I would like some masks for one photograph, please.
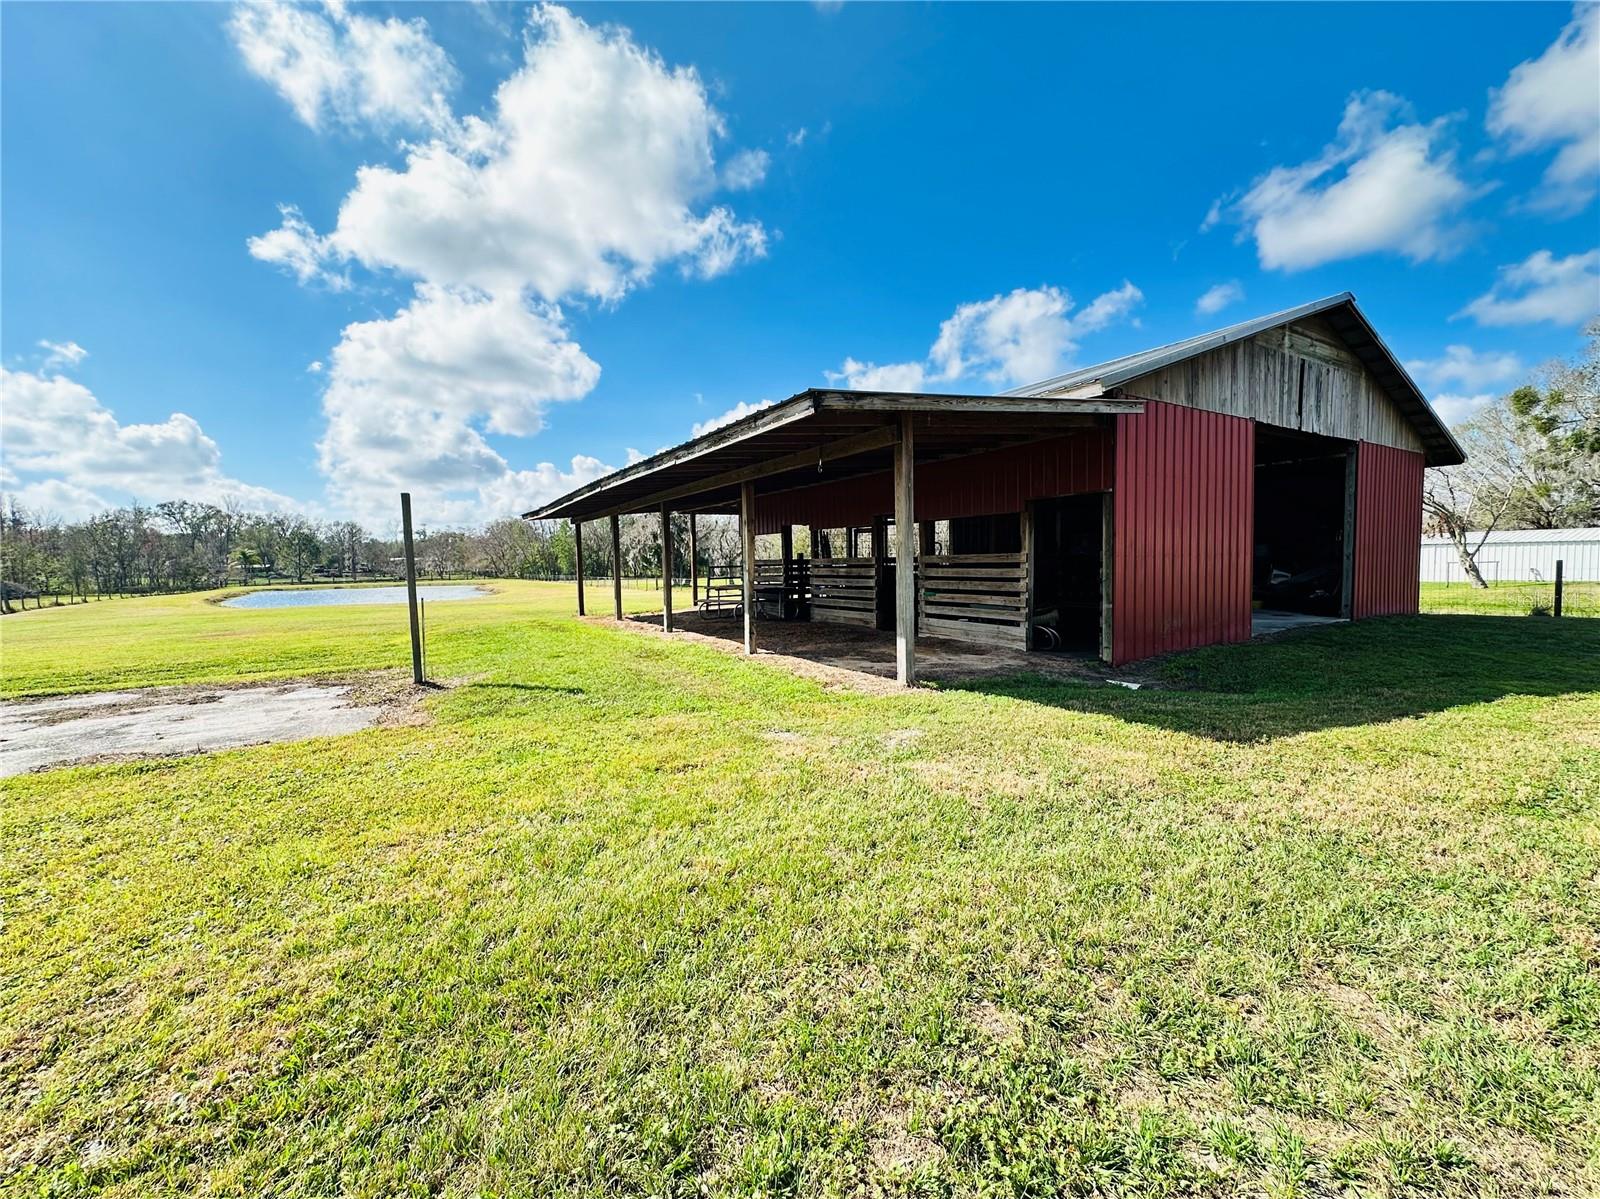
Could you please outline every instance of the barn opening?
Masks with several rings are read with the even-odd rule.
[[[1101,645],[1104,589],[1106,507],[1109,493],[1088,493],[1036,501],[1033,511],[1034,573],[1034,648],[1097,653]]]
[[[1253,598],[1260,609],[1327,617],[1348,616],[1351,563],[1345,549],[1353,527],[1353,445],[1340,439],[1257,425],[1255,446]]]

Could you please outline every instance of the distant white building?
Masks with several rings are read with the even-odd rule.
[[[1562,560],[1564,578],[1569,581],[1600,582],[1600,528],[1577,528],[1573,529],[1496,531],[1490,534],[1475,558],[1485,582],[1553,581],[1556,561]],[[1460,582],[1467,581],[1454,546],[1447,537],[1424,537],[1421,542],[1421,562],[1420,577],[1422,582]],[[1481,531],[1467,534],[1467,547],[1477,546]]]

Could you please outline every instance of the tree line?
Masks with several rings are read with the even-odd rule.
[[[1453,430],[1468,458],[1463,465],[1427,471],[1424,496],[1424,532],[1450,538],[1466,577],[1479,588],[1487,585],[1475,561],[1489,534],[1498,529],[1557,529],[1600,525],[1600,322],[1598,318],[1587,327],[1588,346],[1577,359],[1545,365],[1531,382],[1507,394]]]
[[[403,578],[403,549],[397,528],[378,534],[353,521],[318,522],[293,513],[249,511],[233,506],[173,500],[151,506],[131,505],[72,522],[29,510],[8,498],[0,503],[0,613],[26,606],[103,596],[205,590],[231,585],[381,580]],[[508,517],[471,530],[417,530],[414,543],[418,573],[427,578],[487,577],[545,579],[571,578],[577,570],[573,526],[567,521],[530,522]],[[622,517],[621,546],[624,577],[660,577],[662,529],[656,515]],[[737,561],[738,531],[730,517],[701,517],[697,528],[702,571]],[[599,521],[583,527],[586,571],[598,577],[612,571],[609,527]],[[677,575],[687,576],[688,517],[674,516],[672,530]]]

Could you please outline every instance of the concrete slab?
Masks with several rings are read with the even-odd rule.
[[[14,701],[0,704],[0,777],[79,762],[187,754],[353,732],[374,725],[385,712],[383,705],[353,702],[351,685],[290,682],[258,686],[153,688]]]
[[[1344,618],[1313,615],[1279,610],[1261,609],[1252,612],[1252,637],[1261,637],[1296,629],[1345,622]]]

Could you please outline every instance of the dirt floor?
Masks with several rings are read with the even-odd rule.
[[[65,765],[188,754],[352,732],[379,724],[410,723],[421,716],[409,689],[387,676],[340,682],[286,682],[240,686],[163,687],[11,701],[0,704],[0,777]]]
[[[854,626],[813,622],[764,619],[757,623],[757,654],[828,685],[884,693],[895,690],[895,640],[892,633]],[[918,679],[935,683],[1027,673],[1099,679],[1133,677],[1122,671],[1110,672],[1093,654],[1015,651],[946,640],[918,638],[916,645]],[[743,622],[723,614],[714,615],[693,612],[675,614],[675,637],[699,641],[729,652],[742,653]],[[660,613],[626,617],[620,624],[636,631],[662,635]]]

